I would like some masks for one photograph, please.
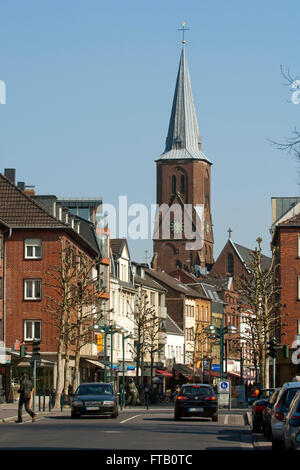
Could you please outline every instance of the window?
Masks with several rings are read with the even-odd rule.
[[[231,274],[235,273],[234,272],[234,259],[232,254],[230,252],[227,256],[227,272]]]
[[[297,323],[297,334],[300,335],[300,321],[298,318]]]
[[[155,294],[156,293],[152,292],[150,294],[150,302],[152,306],[155,306]]]
[[[185,176],[183,175],[181,175],[181,194],[185,194]]]
[[[300,299],[300,276],[298,276],[298,297],[297,297],[299,301]]]
[[[4,258],[3,257],[3,238],[1,234],[0,239],[0,259]]]
[[[176,177],[174,174],[172,177],[172,194],[176,194]]]
[[[3,297],[3,279],[1,276],[0,281],[0,298],[2,301]]]
[[[41,321],[37,320],[25,320],[24,323],[24,340],[27,341],[35,339],[41,339]]]
[[[40,239],[25,239],[25,259],[41,259],[42,257],[42,240]]]
[[[298,234],[298,258],[300,258],[300,234]]]
[[[24,296],[25,300],[40,300],[41,298],[41,280],[32,279],[28,279],[24,281]]]

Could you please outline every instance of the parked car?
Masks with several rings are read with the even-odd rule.
[[[297,432],[295,432],[292,436],[292,449],[300,451],[300,427]]]
[[[213,389],[209,384],[184,384],[181,388],[176,398],[174,408],[174,419],[178,420],[183,417],[199,416],[200,417],[208,417],[212,419],[212,421],[218,421],[218,401]]]
[[[289,410],[290,405],[295,395],[300,388],[300,382],[286,382],[282,387],[279,393],[275,404],[273,410],[271,418],[271,433],[272,449],[277,450],[281,449],[283,444],[283,421],[285,417]]]
[[[279,387],[275,389],[275,390],[267,403],[267,404],[263,411],[262,434],[263,433],[267,438],[267,439],[271,440],[271,418],[273,410],[274,405],[277,399],[279,393],[281,389],[281,387]]]
[[[300,426],[300,388],[295,395],[290,405],[289,411],[283,421],[283,441],[285,450],[292,450],[293,446],[292,438],[293,434],[297,432]]]
[[[112,386],[108,383],[100,383],[97,382],[93,383],[85,383],[80,385],[77,389],[74,395],[72,395],[71,406],[71,418],[78,418],[84,415],[109,415],[113,418],[117,418],[118,414],[118,403],[117,394],[114,393]]]
[[[259,398],[253,402],[252,407],[252,431],[255,432],[259,432],[262,430],[263,420],[263,412],[267,405],[275,390],[275,388],[267,388],[269,389],[264,389],[260,390],[258,397]]]

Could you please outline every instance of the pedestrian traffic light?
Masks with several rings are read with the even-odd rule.
[[[20,348],[20,358],[24,358],[26,356],[26,352],[27,348],[25,345],[21,345]]]
[[[40,352],[40,340],[33,340],[32,359],[36,360],[40,359],[40,355],[39,350]]]
[[[278,344],[275,338],[273,338],[269,341],[268,342],[268,347],[267,352],[268,356],[273,357],[271,358],[276,358],[277,356],[277,352]]]
[[[289,347],[288,345],[284,345],[283,348],[283,357],[288,359],[289,357]]]

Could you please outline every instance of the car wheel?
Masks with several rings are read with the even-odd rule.
[[[254,419],[252,426],[252,432],[257,433],[260,431],[260,427],[256,421]]]
[[[282,442],[280,440],[276,439],[272,439],[272,450],[274,451],[278,451],[282,450]]]
[[[76,419],[81,417],[81,415],[77,413],[71,412],[71,419]]]
[[[174,418],[175,421],[179,421],[181,418],[179,414],[175,413]]]
[[[117,418],[119,413],[118,414],[118,409],[116,409],[116,411],[110,416],[114,419],[116,419]]]
[[[218,414],[214,415],[213,414],[212,421],[214,422],[218,422]]]

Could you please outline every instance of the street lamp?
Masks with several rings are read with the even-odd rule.
[[[209,336],[213,339],[218,338],[220,343],[220,378],[222,381],[223,377],[223,364],[224,358],[223,360],[224,354],[224,335],[227,334],[235,334],[237,333],[237,329],[234,325],[229,325],[225,327],[223,327],[223,320],[222,322],[222,326],[218,327],[211,325],[205,328]]]
[[[125,340],[130,338],[131,339],[135,339],[136,337],[136,335],[132,334],[125,335],[129,332],[126,329],[122,328],[120,332],[122,333],[122,355],[123,353],[122,362],[122,388],[121,405],[121,409],[123,409],[125,402],[125,355]]]

